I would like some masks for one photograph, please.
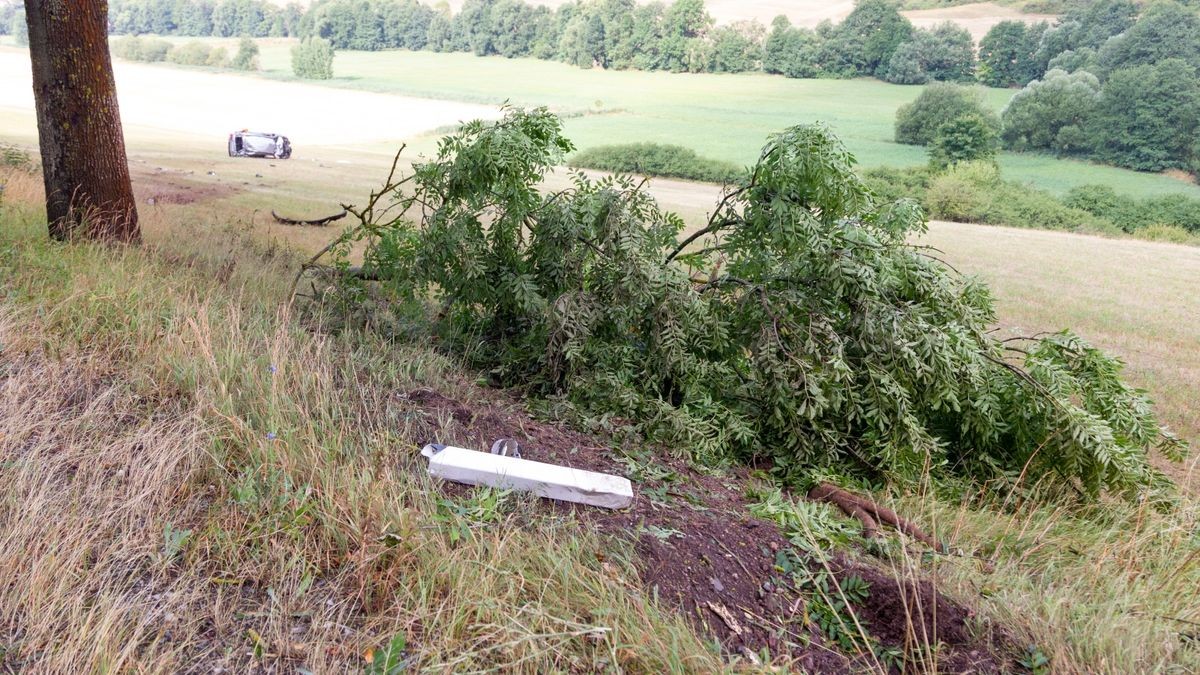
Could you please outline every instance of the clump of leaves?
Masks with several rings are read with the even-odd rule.
[[[989,290],[975,278],[961,276],[911,239],[926,228],[921,209],[909,199],[880,204],[854,172],[854,159],[824,125],[800,125],[773,136],[742,183],[726,189],[706,226],[684,237],[684,221],[661,208],[639,183],[622,176],[594,180],[574,173],[569,188],[548,194],[540,190],[546,173],[573,149],[555,115],[540,110],[509,110],[499,122],[471,122],[440,142],[437,156],[372,195],[367,209],[351,209],[362,221],[338,242],[344,265],[353,244],[363,241],[364,275],[378,280],[399,302],[425,307],[434,335],[505,385],[561,400],[584,415],[633,420],[643,435],[688,449],[699,461],[768,460],[782,479],[801,479],[815,470],[895,483],[914,481],[927,471],[983,478],[1028,472],[1093,496],[1107,490],[1133,495],[1166,482],[1146,459],[1153,448],[1179,458],[1184,445],[1157,423],[1147,396],[1120,379],[1121,362],[1066,332],[1000,342],[990,332],[995,316]]]

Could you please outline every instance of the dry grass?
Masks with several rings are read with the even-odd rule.
[[[0,666],[32,672],[245,672],[257,666],[326,672],[359,671],[371,653],[402,635],[406,660],[436,670],[473,671],[505,663],[522,672],[617,669],[639,672],[714,671],[722,661],[677,616],[665,615],[640,591],[625,551],[557,518],[528,529],[530,503],[514,499],[483,523],[441,509],[415,459],[417,421],[398,414],[388,399],[417,385],[463,386],[460,376],[429,350],[385,344],[367,336],[332,338],[303,329],[281,306],[286,255],[227,230],[209,238],[154,218],[146,219],[147,251],[47,243],[32,211],[5,206],[0,271],[6,299],[0,323],[0,580]],[[438,440],[455,442],[456,425],[446,423]],[[450,530],[466,531],[466,538],[453,543]]]
[[[49,244],[37,217],[41,180],[6,172],[5,206],[0,206],[0,601],[0,672],[171,672],[306,668],[314,672],[358,671],[398,635],[414,667],[466,673],[506,664],[514,671],[715,672],[729,668],[710,646],[641,591],[625,550],[566,521],[536,517],[530,502],[509,498],[496,511],[457,517],[440,506],[414,455],[421,429],[430,421],[446,443],[465,433],[451,420],[414,420],[391,404],[396,393],[431,384],[449,392],[467,387],[466,374],[430,350],[361,334],[327,335],[284,311],[294,247],[307,248],[331,232],[268,227],[250,208],[252,195],[223,202],[142,209],[147,246],[139,251]],[[942,589],[981,608],[981,627],[1005,625],[1052,658],[1054,672],[1193,672],[1200,666],[1189,621],[1200,621],[1193,594],[1200,585],[1200,506],[1189,496],[1171,513],[1112,503],[1088,512],[933,496],[903,498],[897,507],[935,528],[965,555],[927,559],[917,551],[892,551],[897,576],[932,575]],[[1027,331],[1070,325],[1130,360],[1132,377],[1153,389],[1171,423],[1196,439],[1197,314],[1188,279],[1200,278],[1195,249],[1022,230],[937,224],[930,235],[961,268],[983,274],[996,289],[1006,326]],[[1194,485],[1195,459],[1176,476]]]
[[[1195,594],[1200,585],[1200,502],[1184,497],[1173,509],[1163,511],[1150,504],[1103,503],[1084,510],[1017,502],[998,504],[989,500],[962,499],[958,504],[944,499],[911,497],[900,500],[896,508],[938,525],[938,532],[953,544],[953,554],[929,558],[919,550],[906,550],[895,554],[896,574],[932,576],[943,591],[969,601],[992,623],[1013,631],[1048,658],[1054,673],[1191,673],[1200,671],[1200,651],[1196,647],[1200,616]]]

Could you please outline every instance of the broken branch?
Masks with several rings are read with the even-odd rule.
[[[276,222],[287,225],[304,226],[325,226],[332,222],[343,218],[347,215],[347,211],[343,210],[337,214],[314,220],[305,220],[286,218],[278,214],[272,209],[271,214]]]

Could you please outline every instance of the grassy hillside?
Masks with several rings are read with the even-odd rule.
[[[315,210],[334,196],[364,192],[385,159],[355,154],[355,163],[334,174],[297,163],[235,193],[204,193],[193,203],[141,206],[148,246],[130,251],[46,242],[36,177],[9,175],[0,226],[0,515],[0,577],[18,580],[0,590],[0,668],[176,672],[197,662],[233,669],[304,667],[315,672],[356,671],[394,655],[412,666],[453,671],[507,664],[520,671],[714,672],[726,668],[711,641],[652,596],[639,550],[685,545],[660,527],[667,544],[635,522],[601,537],[591,526],[514,495],[444,489],[424,478],[412,450],[426,439],[476,446],[503,426],[519,424],[539,448],[560,433],[520,413],[520,404],[474,385],[475,376],[433,349],[356,332],[329,333],[285,303],[298,249],[309,250],[334,232],[271,226],[261,214],[272,206]],[[1026,659],[1046,656],[1055,672],[1187,672],[1200,666],[1183,636],[1200,616],[1191,591],[1200,581],[1195,535],[1200,509],[1190,496],[1171,514],[1111,501],[1092,509],[978,502],[965,495],[927,495],[892,502],[945,537],[960,556],[931,556],[895,546],[847,551],[899,578],[928,577],[941,591],[976,608],[972,631],[1011,634]],[[996,283],[1003,323],[1030,331],[1070,324],[1134,362],[1133,376],[1161,398],[1167,416],[1195,439],[1195,322],[1169,320],[1196,313],[1186,283],[1199,265],[1195,249],[1028,231],[937,224],[928,237],[957,264]],[[210,186],[213,176],[174,171],[173,166],[203,166],[198,149],[133,157],[141,197],[170,185]],[[222,159],[218,171],[235,184],[263,163]],[[563,452],[571,454],[608,441],[568,436]],[[462,408],[421,407],[431,391]],[[837,529],[793,533],[809,546]],[[805,528],[832,528],[827,516],[798,522]],[[1112,266],[1122,270],[1112,283],[1095,283]],[[646,515],[690,512],[681,503]],[[1175,474],[1186,486],[1191,478],[1185,465]],[[749,487],[727,474],[715,482]],[[942,659],[942,646],[919,658]]]

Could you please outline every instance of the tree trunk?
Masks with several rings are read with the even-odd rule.
[[[107,37],[108,0],[25,0],[33,81],[50,236],[59,240],[75,236],[114,241],[135,242],[140,239],[135,199],[132,192]]]

